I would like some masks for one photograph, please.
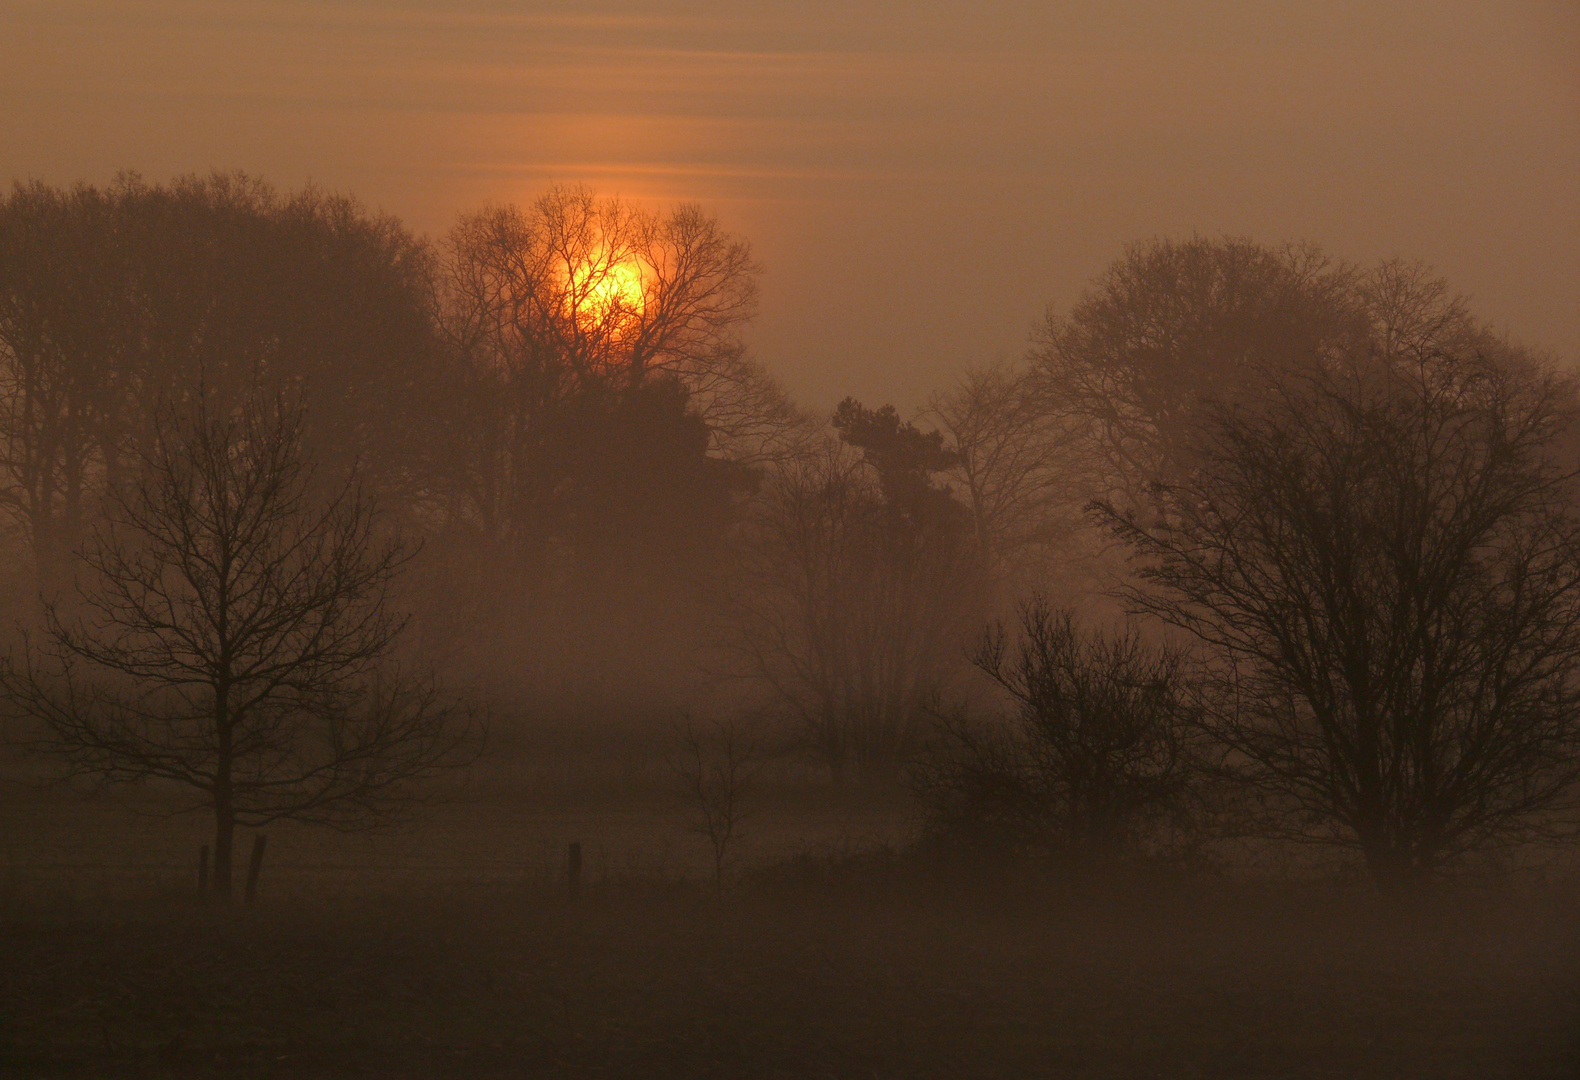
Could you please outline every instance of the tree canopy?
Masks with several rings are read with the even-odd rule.
[[[466,736],[466,715],[442,701],[432,681],[405,676],[390,654],[406,622],[389,605],[389,588],[410,554],[400,542],[381,533],[372,506],[353,482],[321,502],[313,498],[302,450],[302,411],[255,398],[237,412],[201,399],[190,410],[162,409],[154,443],[81,554],[86,571],[71,610],[51,607],[43,646],[0,665],[0,689],[13,709],[42,726],[34,748],[58,757],[80,774],[112,782],[157,779],[188,789],[215,818],[215,888],[229,898],[233,828],[291,819],[354,825],[399,806],[413,782],[445,763]]]
[[[1157,489],[1161,518],[1153,524],[1108,504],[1101,513],[1140,558],[1140,579],[1125,590],[1132,607],[1188,632],[1207,649],[1203,664],[1220,691],[1212,731],[1235,756],[1240,778],[1265,794],[1289,835],[1358,847],[1375,878],[1391,888],[1425,880],[1458,856],[1487,843],[1563,829],[1580,767],[1580,474],[1562,442],[1575,418],[1574,388],[1558,377],[1472,355],[1407,350],[1285,376],[1274,397],[1255,408],[1219,406],[1192,445],[1191,470]]]
[[[428,250],[392,218],[371,216],[354,201],[309,190],[287,196],[237,173],[151,185],[128,173],[107,188],[18,185],[0,204],[0,503],[24,530],[47,584],[64,570],[58,564],[80,540],[97,498],[124,483],[155,436],[155,414],[162,403],[187,400],[199,391],[241,401],[254,392],[296,394],[313,402],[302,435],[306,453],[327,470],[357,466],[367,482],[387,490],[419,487],[433,432],[431,404],[444,392],[430,315],[432,261]]]

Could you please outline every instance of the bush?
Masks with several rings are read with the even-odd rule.
[[[1018,639],[1012,647],[1002,626],[987,630],[972,659],[1008,697],[1013,711],[1008,724],[953,717],[912,771],[913,786],[923,807],[924,840],[938,848],[995,859],[1043,859],[1095,868],[1138,859],[1182,855],[1193,849],[1204,820],[1203,771],[1197,745],[1195,692],[1184,671],[1182,654],[1172,648],[1147,646],[1133,627],[1111,632],[1082,630],[1068,611],[1055,612],[1039,597],[1020,608]]]

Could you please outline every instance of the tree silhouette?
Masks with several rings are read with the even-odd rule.
[[[446,446],[452,455],[436,520],[455,556],[443,602],[473,596],[471,634],[507,644],[511,655],[484,659],[469,641],[465,652],[493,669],[488,676],[540,691],[566,666],[580,672],[607,662],[614,681],[635,681],[644,693],[679,678],[700,617],[694,608],[716,570],[734,494],[750,481],[745,469],[721,458],[719,442],[740,437],[761,448],[792,411],[744,357],[735,331],[753,310],[756,269],[747,246],[693,206],[660,217],[579,188],[554,188],[528,207],[498,207],[463,218],[446,241],[439,302],[460,389]],[[537,663],[528,671],[515,655],[529,641]],[[760,431],[748,414],[764,413]]]
[[[1220,407],[1192,450],[1189,470],[1156,492],[1162,520],[1147,523],[1108,505],[1100,513],[1140,557],[1140,581],[1126,593],[1132,605],[1190,633],[1211,650],[1222,702],[1211,723],[1246,782],[1267,796],[1291,837],[1359,847],[1376,882],[1394,892],[1425,883],[1451,859],[1486,844],[1560,829],[1580,772],[1580,521],[1572,451],[1563,444],[1576,409],[1570,384],[1536,370],[1470,356],[1408,350],[1287,376],[1275,398],[1254,408]]]
[[[872,777],[892,772],[914,748],[931,704],[956,680],[963,665],[961,646],[981,617],[982,575],[967,512],[932,476],[953,461],[939,436],[900,422],[892,406],[872,411],[849,399],[835,416],[842,438],[770,475],[745,534],[746,553],[734,596],[734,639],[742,673],[770,688],[774,701],[800,721],[808,749],[840,779],[850,770]],[[859,459],[850,452],[852,433],[865,444]]]
[[[757,739],[739,723],[723,722],[704,727],[689,724],[680,731],[674,765],[688,815],[688,828],[708,842],[713,861],[715,885],[722,885],[729,850],[743,837],[742,827],[751,816],[749,797],[763,763],[764,751]]]
[[[354,827],[375,820],[410,797],[410,783],[448,762],[467,736],[467,714],[444,702],[431,680],[409,678],[388,658],[405,623],[388,609],[388,588],[410,554],[397,540],[382,538],[373,508],[352,482],[328,499],[314,502],[301,454],[302,410],[255,402],[234,415],[201,400],[187,413],[167,408],[140,475],[118,496],[82,554],[89,576],[79,586],[77,614],[50,609],[44,646],[0,668],[0,686],[12,709],[42,726],[34,748],[63,758],[72,772],[112,782],[158,779],[190,789],[215,820],[214,891],[230,896],[234,829],[286,818]]]
[[[353,201],[311,190],[285,195],[240,173],[182,178],[157,186],[126,173],[108,187],[19,185],[0,202],[0,508],[20,524],[44,586],[65,585],[70,555],[83,539],[99,499],[127,480],[155,439],[154,417],[161,402],[183,399],[199,386],[238,402],[257,389],[309,397],[314,407],[301,435],[308,458],[338,469],[357,463],[367,484],[384,493],[412,493],[428,480],[427,456],[438,441],[426,425],[445,395],[430,312],[433,266],[427,250],[393,219],[370,215]]]
[[[1009,730],[954,721],[912,775],[928,815],[927,828],[945,842],[1044,856],[1093,870],[1168,841],[1170,830],[1190,816],[1201,776],[1197,751],[1197,713],[1182,654],[1177,649],[1147,646],[1133,627],[1114,632],[1082,630],[1070,611],[1055,611],[1040,596],[1022,605],[1013,641],[1000,624],[987,630],[973,655],[973,663],[1008,696],[1014,712]]]
[[[1068,424],[1047,407],[1039,381],[1028,367],[999,363],[968,368],[948,391],[931,396],[927,414],[938,423],[955,459],[945,473],[969,513],[976,546],[995,575],[1002,594],[1015,578],[1044,581],[1068,569],[1081,503],[1071,464],[1075,441]]]
[[[1265,247],[1244,239],[1190,239],[1132,243],[1066,316],[1050,313],[1035,335],[1032,361],[1042,406],[1061,419],[1070,443],[1067,467],[1090,497],[1135,507],[1147,505],[1149,486],[1170,470],[1208,404],[1256,395],[1271,372],[1287,366],[1320,361],[1364,337],[1365,319],[1357,309],[1357,273],[1308,246]]]
[[[933,475],[958,464],[958,454],[946,446],[941,432],[919,430],[912,422],[901,422],[897,409],[891,404],[872,411],[852,397],[846,397],[835,410],[831,422],[844,442],[863,451],[864,459],[875,471],[885,498],[893,505],[911,508],[938,490],[933,483]]]

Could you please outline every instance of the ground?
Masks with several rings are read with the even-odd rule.
[[[371,840],[276,830],[258,905],[223,912],[192,897],[195,862],[180,819],[129,816],[56,796],[7,803],[1,822],[10,868],[0,931],[0,1077],[686,1077],[886,1077],[1571,1078],[1580,1075],[1580,892],[1561,882],[1499,887],[1472,881],[1410,915],[1383,909],[1358,883],[1148,879],[1092,890],[936,871],[885,852],[883,830],[903,827],[892,808],[858,801],[786,799],[758,822],[759,847],[721,890],[694,872],[705,857],[675,818],[645,809],[449,804],[418,830]],[[569,896],[555,870],[572,831],[595,853],[578,896]],[[816,842],[791,843],[797,820]],[[134,871],[93,874],[94,862]]]

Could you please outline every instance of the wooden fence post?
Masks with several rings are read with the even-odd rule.
[[[568,894],[572,897],[578,896],[582,862],[582,844],[578,841],[573,841],[568,845],[566,878]]]
[[[267,839],[266,834],[256,834],[250,858],[245,889],[244,902],[249,905],[255,902],[258,881],[261,871]]]
[[[200,897],[206,897],[208,893],[209,879],[209,846],[205,844],[200,847],[200,853],[198,873],[198,885],[197,890]]]

